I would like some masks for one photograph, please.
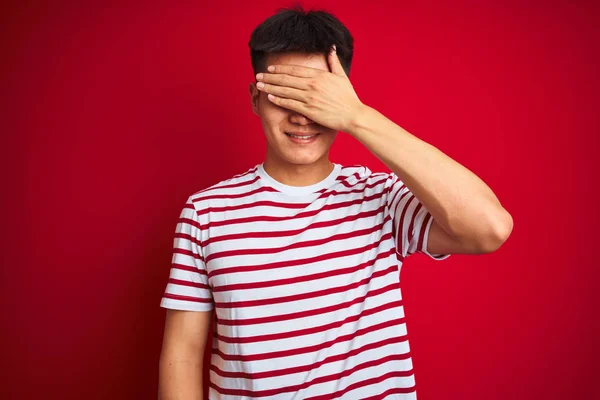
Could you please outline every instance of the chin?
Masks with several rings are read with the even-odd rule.
[[[294,156],[290,157],[285,157],[285,160],[292,164],[301,165],[309,165],[314,163],[321,159],[321,157],[313,156]]]
[[[309,165],[320,161],[325,157],[327,157],[328,141],[313,144],[317,146],[310,146],[306,148],[298,148],[289,142],[285,133],[281,132],[281,140],[273,138],[270,146],[272,151],[279,156],[280,159],[290,164],[299,165]],[[326,139],[325,135],[322,139]]]

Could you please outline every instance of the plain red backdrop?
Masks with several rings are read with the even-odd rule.
[[[287,2],[111,2],[19,3],[1,11],[2,64],[2,242],[3,367],[0,395],[2,399],[156,399],[159,358],[165,311],[158,306],[169,272],[173,235],[180,209],[188,195],[251,167],[264,159],[265,141],[259,119],[251,111],[248,85],[253,79],[247,43],[253,28]],[[359,97],[413,134],[430,143],[481,177],[491,187],[514,219],[513,236],[495,253],[478,256],[456,255],[439,263],[419,254],[407,260],[401,274],[419,399],[598,399],[598,261],[595,255],[598,227],[598,7],[591,2],[558,2],[535,5],[530,2],[395,2],[306,1],[304,7],[323,7],[343,20],[356,39],[351,78]],[[333,162],[368,165],[373,171],[390,171],[361,144],[345,133],[339,134],[330,154]]]

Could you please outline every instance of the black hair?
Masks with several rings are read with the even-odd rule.
[[[348,29],[331,13],[321,10],[315,10],[305,11],[300,4],[289,8],[277,8],[277,13],[268,18],[255,28],[251,35],[249,43],[252,66],[255,75],[259,72],[266,72],[266,59],[268,55],[273,54],[292,52],[297,52],[309,54],[320,53],[327,55],[334,43],[338,57],[345,72],[349,77],[353,51],[353,38]]]

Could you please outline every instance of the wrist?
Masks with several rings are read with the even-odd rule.
[[[371,115],[374,110],[370,107],[362,103],[361,104],[357,111],[353,115],[351,119],[349,129],[348,127],[347,133],[355,137],[359,136],[363,132],[367,129],[369,125],[370,125],[368,121]]]

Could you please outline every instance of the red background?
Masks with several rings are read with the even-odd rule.
[[[246,170],[264,159],[265,141],[259,119],[251,111],[248,85],[253,79],[247,44],[252,29],[286,2],[217,2],[211,4],[92,2],[77,5],[20,2],[1,11],[2,162],[2,241],[3,367],[0,398],[7,399],[156,399],[159,357],[165,313],[158,305],[168,276],[173,233],[180,210],[189,194]],[[318,4],[339,17],[356,37],[351,79],[360,99],[476,173],[492,188],[514,219],[513,236],[495,253],[478,256],[456,255],[440,263],[418,254],[404,264],[402,280],[419,399],[589,399],[598,396],[598,262],[594,253],[598,240],[598,27],[598,8],[591,2],[558,2],[535,5],[530,2],[367,2],[331,1]],[[374,172],[388,169],[357,141],[341,132],[330,152],[333,162],[368,165]]]

